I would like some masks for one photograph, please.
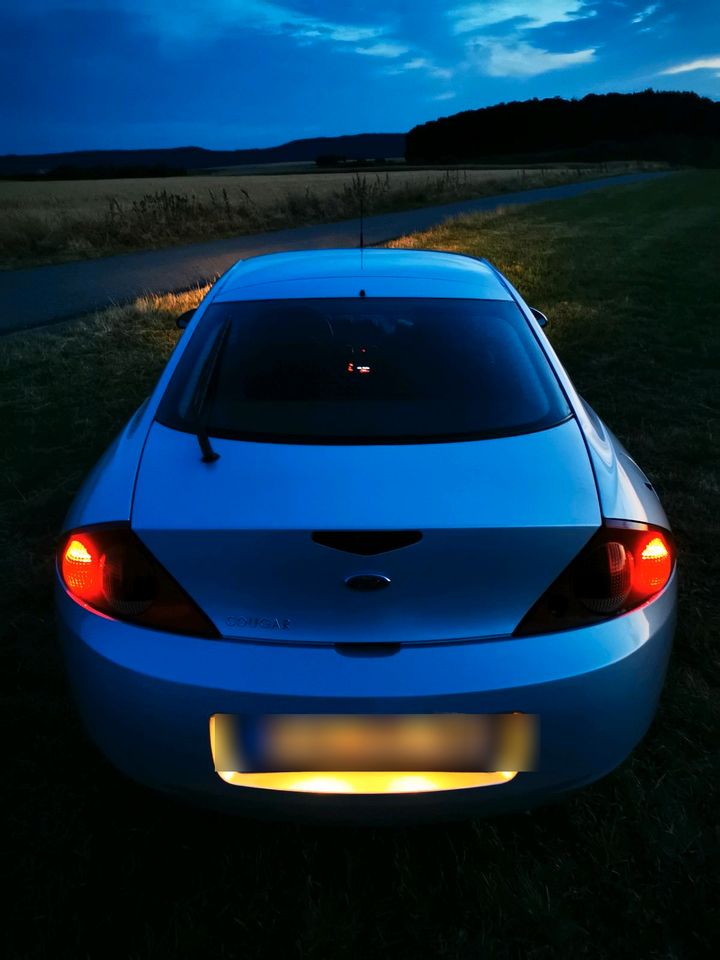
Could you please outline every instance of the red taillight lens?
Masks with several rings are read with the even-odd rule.
[[[62,576],[67,587],[72,593],[88,602],[97,595],[100,576],[99,563],[99,555],[91,539],[86,535],[79,534],[69,539],[62,554],[61,563]]]
[[[110,617],[166,631],[204,637],[218,637],[219,633],[202,611],[150,553],[128,526],[110,526],[72,532],[64,539],[59,552],[59,572],[69,594],[84,605]]]
[[[525,616],[514,632],[517,636],[569,629],[628,612],[650,599],[664,588],[670,578],[674,562],[674,552],[669,532],[647,524],[605,519],[603,525],[581,552]]]
[[[672,569],[672,560],[671,551],[666,539],[661,535],[654,536],[651,532],[639,551],[639,556],[636,561],[633,582],[634,589],[644,594],[650,595],[662,589],[669,579]]]

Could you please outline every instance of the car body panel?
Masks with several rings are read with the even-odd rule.
[[[584,425],[584,434],[587,440],[604,515],[612,517],[630,519],[660,526],[669,529],[669,521],[652,483],[620,442],[593,411],[593,417],[588,416],[589,422]],[[588,405],[583,403],[586,414]]]
[[[132,517],[132,528],[226,636],[265,638],[280,631],[287,641],[344,642],[406,642],[508,634],[589,539],[601,523],[597,495],[584,443],[574,419],[557,427],[527,435],[463,443],[382,445],[305,445],[213,440],[220,459],[212,466],[202,463],[196,437],[154,424],[143,456]],[[311,541],[312,531],[415,530],[424,533],[421,542],[377,556],[355,556]],[[389,588],[370,595],[346,588],[347,578],[368,573],[390,578]]]
[[[481,299],[513,299],[493,268],[483,261],[440,252],[425,251],[420,259],[414,251],[378,249],[359,249],[298,252],[251,258],[240,262],[227,274],[222,287],[215,295],[217,302],[253,299],[277,299],[299,297],[332,297],[357,296],[360,289],[365,289],[368,296],[431,297],[435,298],[470,297]]]
[[[656,709],[665,674],[675,623],[676,575],[655,601],[629,614],[586,628],[543,636],[427,646],[406,645],[391,656],[346,656],[334,647],[202,640],[155,632],[111,620],[99,631],[97,617],[80,607],[58,586],[60,632],[71,679],[89,735],[120,770],[154,788],[240,812],[281,816],[315,815],[336,820],[348,815],[367,820],[378,814],[400,815],[405,819],[479,814],[535,805],[600,777],[618,765],[644,735]],[[220,779],[213,769],[208,727],[212,714],[329,714],[506,713],[516,711],[538,716],[541,744],[536,768],[502,786],[407,796],[326,797],[297,795],[231,786]]]
[[[63,529],[67,530],[87,525],[115,521],[127,521],[130,517],[137,473],[143,449],[153,418],[146,400],[103,454],[84,480],[64,520]]]
[[[423,280],[401,277],[351,277],[333,277],[323,281],[322,298],[353,298],[358,296],[384,298],[475,299],[489,285],[475,280]],[[236,302],[250,300],[312,299],[318,296],[317,280],[309,278],[260,284],[247,284],[235,290],[226,290],[216,298],[215,302]],[[500,286],[491,288],[494,295],[491,299],[504,300],[511,299]]]

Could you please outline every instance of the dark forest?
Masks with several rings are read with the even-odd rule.
[[[691,92],[658,92],[647,90],[641,93],[588,95],[579,100],[555,98],[511,102],[460,113],[416,126],[406,137],[406,158],[411,163],[449,163],[491,160],[540,162],[566,160],[597,162],[609,160],[659,160],[703,166],[720,166],[720,103]]]

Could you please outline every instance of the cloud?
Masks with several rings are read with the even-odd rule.
[[[452,91],[447,91],[432,97],[432,101],[446,101],[452,99],[456,97],[456,92]]]
[[[23,9],[32,15],[47,13],[48,9],[89,11],[103,8],[123,12],[132,16],[147,29],[168,41],[189,41],[195,44],[230,34],[235,31],[255,31],[312,40],[355,44],[381,37],[388,32],[385,26],[365,24],[348,24],[302,12],[292,6],[270,0],[215,0],[211,5],[205,0],[105,0],[101,3],[90,0],[23,0]]]
[[[651,4],[642,10],[638,11],[631,21],[632,24],[638,24],[654,14],[658,10],[659,4]]]
[[[175,0],[171,3],[149,3],[145,0],[110,0],[124,6],[133,7],[140,17],[144,18],[163,31],[175,31],[181,34],[189,33],[194,39],[209,35],[213,37],[236,29],[250,30],[313,40],[355,44],[377,38],[387,32],[383,26],[348,24],[304,13],[290,6],[270,0],[217,0],[210,6],[203,0]]]
[[[704,69],[716,69],[720,68],[720,56],[712,56],[705,58],[701,58],[674,66],[661,71],[658,75],[671,75],[684,73]]]
[[[353,52],[363,55],[376,57],[395,58],[408,53],[409,47],[398,44],[382,42],[374,44],[368,47],[355,47]]]
[[[451,79],[454,74],[453,70],[448,68],[440,67],[427,58],[421,57],[416,57],[401,65],[399,68],[393,71],[395,73],[401,73],[407,71],[423,71],[433,78],[447,80]]]
[[[552,24],[586,18],[596,15],[596,10],[588,7],[587,0],[489,0],[489,2],[478,2],[464,5],[450,10],[447,15],[454,21],[454,33],[466,33],[509,21],[520,20],[524,21],[516,26],[521,29],[538,29]]]
[[[469,62],[484,75],[496,77],[530,77],[555,70],[567,68],[591,62],[594,58],[595,47],[566,53],[554,53],[534,46],[524,41],[510,43],[497,38],[486,37],[473,39],[469,51]]]

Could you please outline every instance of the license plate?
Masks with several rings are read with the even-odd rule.
[[[284,715],[242,716],[219,713],[212,718],[214,763],[216,771],[273,772],[308,771],[443,771],[470,772],[533,769],[537,743],[538,721],[533,715],[515,713],[482,715],[468,714],[394,715]]]

